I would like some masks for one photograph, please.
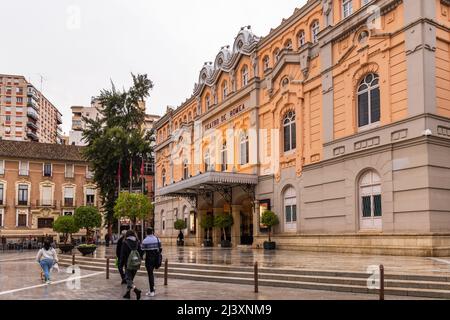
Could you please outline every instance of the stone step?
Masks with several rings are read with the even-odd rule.
[[[312,276],[334,277],[355,278],[359,278],[366,281],[369,275],[363,272],[349,271],[323,270],[294,269],[286,268],[270,268],[260,267],[258,271],[265,273],[287,275]],[[228,265],[195,264],[173,262],[169,261],[169,267],[185,268],[203,270],[217,270],[229,272],[237,271],[246,272],[253,272],[254,268],[252,267]],[[443,276],[425,275],[401,274],[393,274],[385,273],[385,280],[422,281],[444,283],[446,282],[450,283],[450,277]],[[106,259],[102,258],[77,257],[76,256],[76,261],[80,261],[88,263],[100,263],[106,266]],[[70,256],[60,256],[64,259],[72,259]],[[113,264],[115,260],[111,259],[109,263]]]
[[[378,294],[378,290],[368,290],[366,281],[358,278],[305,276],[301,277],[295,276],[284,276],[260,273],[259,285],[264,286],[295,288],[305,289],[360,293],[367,293]],[[243,284],[254,285],[253,273],[232,271],[227,273],[214,270],[204,270],[181,268],[169,268],[168,278],[201,281]],[[447,283],[436,283],[401,281],[386,281],[385,295],[396,295],[446,299],[450,299],[450,289]],[[94,271],[105,271],[106,265],[95,261],[90,263],[83,263],[79,266],[83,269]],[[62,259],[60,263],[64,266],[72,265],[69,261]],[[118,273],[115,267],[111,265],[110,273]],[[159,276],[163,276],[163,270],[161,269],[154,273]],[[146,275],[145,269],[141,269],[138,273],[140,275]]]

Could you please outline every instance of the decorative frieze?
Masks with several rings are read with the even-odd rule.
[[[338,147],[333,150],[333,154],[335,157],[345,154],[345,146],[341,146],[339,147]]]
[[[375,137],[361,141],[355,143],[354,147],[355,151],[361,150],[364,149],[369,148],[380,145],[380,137]]]
[[[442,126],[438,126],[437,133],[438,135],[446,137],[450,137],[450,128]]]
[[[391,134],[391,141],[397,141],[402,140],[406,138],[407,138],[408,134],[408,130],[407,129],[403,129],[403,130],[396,131]]]

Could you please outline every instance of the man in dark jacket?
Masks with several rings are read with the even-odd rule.
[[[138,301],[141,297],[141,291],[134,285],[133,281],[135,277],[138,270],[132,269],[134,270],[128,268],[127,263],[129,257],[132,251],[137,250],[142,258],[143,253],[140,247],[140,244],[134,231],[130,230],[127,232],[121,248],[120,265],[121,268],[125,267],[125,277],[127,285],[127,291],[123,298],[126,299],[130,299],[131,289],[136,295]]]
[[[122,280],[122,284],[126,284],[125,276],[125,272],[121,263],[121,253],[122,245],[126,235],[127,231],[125,230],[123,230],[121,236],[118,240],[116,250],[116,256],[118,260],[118,267],[120,275]]]
[[[160,240],[154,234],[154,230],[151,228],[147,228],[147,236],[144,240],[142,244],[142,249],[145,255],[145,265],[147,270],[150,290],[146,295],[152,297],[156,295],[155,287],[154,274],[154,270],[160,266],[159,263],[160,255],[162,252],[162,248]]]

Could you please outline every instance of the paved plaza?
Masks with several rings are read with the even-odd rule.
[[[440,274],[450,274],[450,259],[417,258],[409,257],[368,256],[286,251],[267,252],[245,248],[228,250],[216,249],[167,247],[164,251],[164,255],[169,261],[182,263],[251,266],[256,260],[264,267],[316,269],[321,270],[340,270],[365,271],[369,264],[384,264],[389,273]],[[35,251],[13,252],[0,252],[0,300],[23,299],[40,300],[44,299],[57,300],[76,300],[80,299],[107,300],[120,300],[126,288],[119,285],[119,275],[111,274],[110,280],[106,280],[106,273],[83,270],[74,276],[62,267],[59,273],[53,273],[52,285],[43,285],[39,278],[40,269],[34,259]],[[248,285],[214,283],[169,279],[169,285],[164,288],[162,278],[156,278],[158,296],[154,298],[143,297],[143,299],[174,300],[305,300],[377,300],[377,295],[345,293],[296,289],[261,287],[258,294],[253,293],[253,287]],[[100,247],[95,256],[99,258],[113,255],[115,248]],[[146,290],[148,285],[147,278],[139,275],[136,279],[137,286]],[[386,299],[407,299],[407,297],[388,297]]]

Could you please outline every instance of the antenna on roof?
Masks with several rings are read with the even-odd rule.
[[[40,90],[42,93],[43,89],[43,82],[47,80],[47,78],[43,77],[43,76],[42,74],[38,74],[38,75],[40,78]]]

